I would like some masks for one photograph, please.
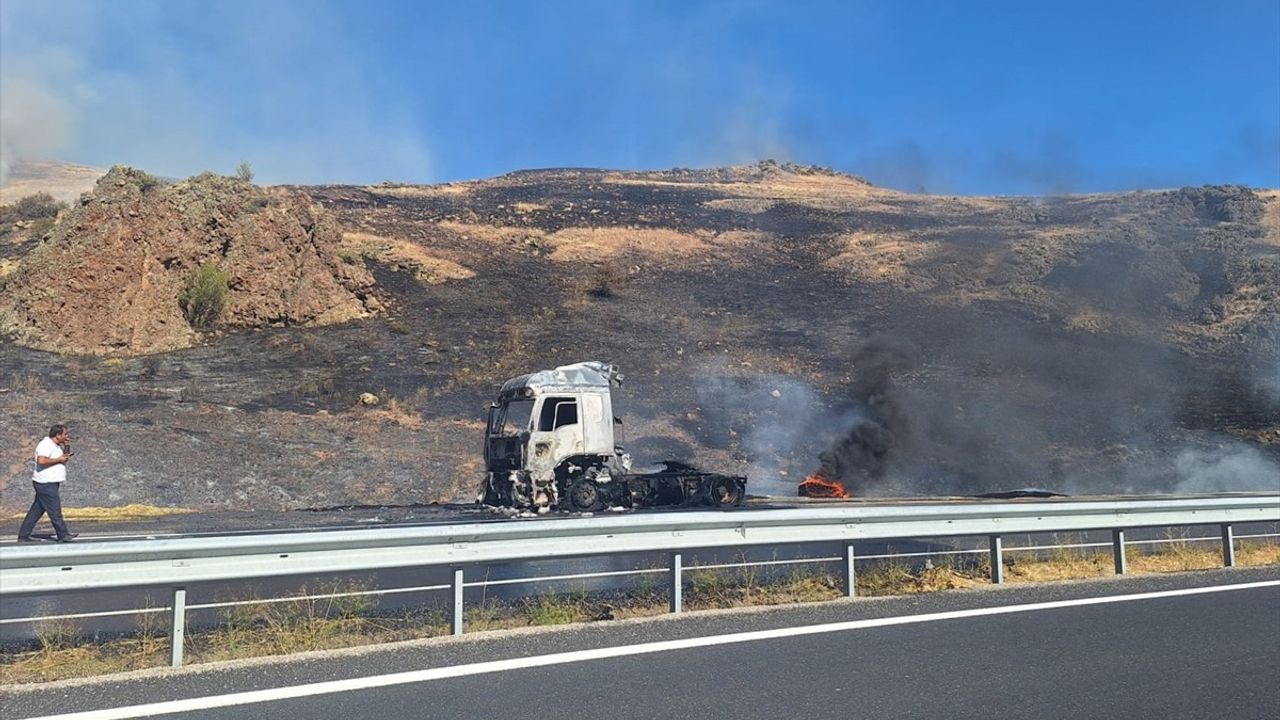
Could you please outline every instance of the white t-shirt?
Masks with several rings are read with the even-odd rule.
[[[37,460],[33,474],[33,481],[39,483],[59,483],[65,481],[66,473],[65,464],[40,465],[37,458],[42,456],[52,459],[60,458],[63,454],[61,447],[49,437],[45,437],[38,445],[36,451]]]

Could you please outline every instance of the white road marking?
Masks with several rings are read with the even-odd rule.
[[[189,712],[445,679],[603,659],[806,635],[1063,608],[1168,598],[1280,586],[1280,579],[1239,584],[1003,606],[861,620],[701,637],[559,653],[397,673],[385,675],[314,683],[294,686],[31,718],[26,720],[118,720]]]

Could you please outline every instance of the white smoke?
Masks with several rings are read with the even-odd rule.
[[[31,30],[23,14],[35,8],[31,3],[6,3],[0,6],[0,185],[7,183],[15,164],[22,159],[47,159],[65,151],[72,141],[76,126],[72,99],[83,90],[75,81],[80,66],[75,53],[62,46],[45,44],[29,45],[22,31]]]
[[[771,495],[794,495],[804,473],[816,469],[812,429],[823,411],[817,393],[808,383],[798,378],[776,374],[749,376],[733,374],[720,363],[695,375],[696,391],[704,413],[724,415],[719,420],[729,427],[742,428],[740,443],[749,465],[748,475],[753,493]]]
[[[40,159],[53,157],[67,148],[72,136],[71,112],[67,104],[40,86],[17,79],[3,79],[0,94],[0,186],[6,183],[14,163],[24,158]]]
[[[1263,393],[1267,394],[1280,410],[1280,350],[1270,360],[1264,361],[1258,373],[1257,382]],[[1280,324],[1277,325],[1273,332],[1273,336],[1280,338]]]
[[[816,394],[804,381],[777,375],[760,377],[749,390],[751,394],[749,399],[759,404],[756,423],[748,429],[744,437],[744,444],[754,477],[761,478],[760,491],[772,495],[793,495],[800,478],[787,478],[781,474],[783,467],[779,464],[784,458],[789,459],[807,435],[809,427],[820,411]]]
[[[0,188],[7,184],[11,168],[12,162],[17,160],[10,149],[8,139],[0,133]],[[4,122],[4,113],[0,110],[0,125]]]
[[[788,112],[791,92],[788,84],[776,78],[744,77],[739,79],[738,96],[734,105],[722,110],[724,127],[718,137],[719,143],[710,164],[738,164],[751,163],[764,159],[788,161],[793,159],[792,146],[796,144],[788,126]]]
[[[1259,379],[1259,384],[1263,391],[1270,396],[1273,402],[1280,406],[1280,363],[1277,363],[1271,367],[1262,369]]]
[[[1179,453],[1174,465],[1177,478],[1175,492],[1273,491],[1280,491],[1280,466],[1267,458],[1255,448],[1237,442],[1213,448],[1186,448]]]
[[[250,161],[260,182],[374,182],[385,180],[429,181],[432,159],[423,137],[425,123],[413,107],[375,103],[367,79],[378,75],[365,56],[344,46],[341,19],[331,6],[312,3],[234,3],[189,5],[139,0],[130,4],[128,14],[105,3],[4,0],[0,4],[0,167],[6,180],[16,160],[66,160],[98,166],[133,165],[161,175],[181,177],[209,169],[230,173],[242,159]],[[221,81],[235,79],[234,92]]]

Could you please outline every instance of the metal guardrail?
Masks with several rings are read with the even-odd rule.
[[[324,574],[425,566],[452,566],[453,632],[463,632],[463,567],[490,563],[669,551],[670,611],[682,611],[683,552],[691,549],[827,542],[844,543],[845,595],[855,595],[854,541],[953,536],[988,536],[993,582],[1003,582],[1003,535],[1111,529],[1116,573],[1126,572],[1125,532],[1126,528],[1220,525],[1225,565],[1234,565],[1233,523],[1280,521],[1280,495],[1244,494],[1204,498],[957,502],[617,515],[413,527],[38,546],[0,546],[0,598],[29,594],[165,586],[173,588],[171,662],[181,664],[188,584],[292,575]]]
[[[189,611],[300,602],[362,596],[371,597],[422,593],[452,589],[449,583],[401,587],[339,590],[334,592],[312,593],[265,598],[255,596],[248,599],[215,601],[186,605]],[[508,585],[628,577],[669,573],[669,569],[664,566],[635,568],[626,570],[592,571],[553,575],[539,574],[498,579],[466,580],[466,588],[488,588]],[[101,611],[64,613],[35,616],[0,618],[0,626],[63,620],[72,620],[169,613],[170,607],[165,605]],[[731,569],[764,568],[794,565],[830,564],[844,561],[844,556],[810,556],[765,560],[747,560],[730,562],[698,563],[687,568],[690,573]],[[945,557],[988,554],[989,548],[950,549],[946,550],[933,548],[925,551],[867,553],[859,554],[855,560],[863,563],[876,560]],[[1004,546],[1004,553],[1035,552],[1050,550],[1082,550],[1112,547],[1112,541],[1019,545]],[[1183,536],[1152,539],[1125,539],[1126,548],[1173,544],[1182,545],[1207,542],[1220,542],[1219,536]],[[1251,533],[1234,535],[1236,541],[1280,539],[1280,533]]]

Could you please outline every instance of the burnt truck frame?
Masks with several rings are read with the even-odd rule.
[[[566,510],[589,512],[614,507],[632,508],[689,505],[728,507],[740,505],[745,495],[745,477],[702,472],[680,462],[666,461],[660,471],[633,474],[630,456],[620,444],[623,422],[613,415],[611,388],[621,385],[623,377],[613,365],[597,361],[588,361],[524,375],[505,381],[489,410],[484,447],[486,477],[478,501],[487,505],[537,511]]]

